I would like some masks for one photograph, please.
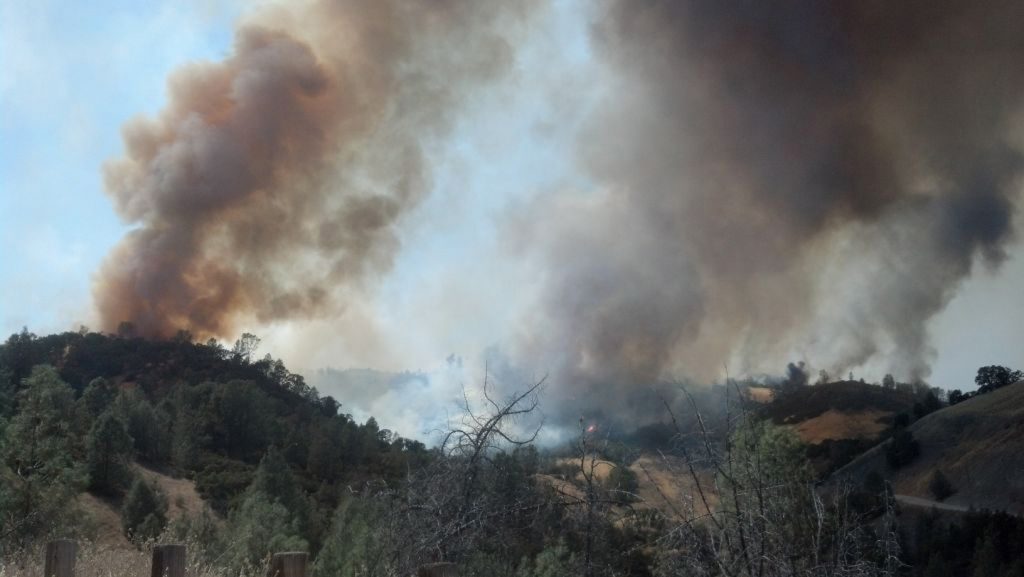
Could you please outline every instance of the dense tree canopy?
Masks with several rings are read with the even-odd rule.
[[[113,411],[107,410],[94,422],[87,439],[87,466],[90,490],[103,494],[116,494],[129,486],[131,479],[131,462],[134,455],[133,441],[123,421]]]
[[[195,343],[187,333],[167,342],[139,339],[126,327],[120,337],[82,331],[39,337],[23,329],[0,346],[0,485],[0,546],[25,542],[66,525],[63,518],[72,516],[71,497],[86,488],[104,498],[113,498],[133,485],[132,460],[194,480],[201,495],[213,509],[223,516],[245,504],[248,486],[260,478],[256,467],[273,446],[278,468],[292,475],[290,482],[308,504],[299,531],[315,542],[327,528],[343,487],[375,480],[395,483],[430,455],[423,445],[381,430],[373,421],[361,425],[340,411],[341,404],[306,385],[304,379],[268,355],[258,361],[253,356],[260,339],[247,334],[229,351],[215,341]],[[137,534],[144,523],[146,534],[165,524],[136,517],[152,502],[140,486],[129,524]],[[267,507],[250,505],[253,516]]]
[[[3,467],[0,471],[0,534],[21,542],[43,535],[64,526],[72,512],[68,506],[71,500],[85,485],[85,475],[78,457],[81,453],[79,433],[73,429],[74,421],[68,418],[73,414],[74,394],[52,367],[39,366],[22,382],[22,389],[17,398],[18,410],[4,430],[0,452]]]
[[[1014,383],[1024,378],[1024,372],[1017,370],[1013,370],[1003,366],[992,365],[979,368],[974,381],[979,388],[979,392],[986,392],[1000,388]]]

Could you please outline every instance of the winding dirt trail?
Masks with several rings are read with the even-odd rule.
[[[971,508],[968,506],[951,504],[913,496],[896,494],[894,497],[900,503],[912,506],[928,508],[934,508],[942,510],[961,512],[967,512]]]

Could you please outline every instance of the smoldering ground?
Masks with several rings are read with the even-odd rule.
[[[131,319],[148,334],[165,335],[178,328],[229,337],[241,323],[292,323],[291,336],[313,317],[327,349],[343,349],[369,330],[344,326],[346,308],[369,320],[389,304],[374,291],[391,275],[422,206],[435,191],[433,145],[447,141],[468,97],[514,68],[525,90],[541,90],[556,102],[543,124],[580,126],[563,143],[575,177],[496,203],[491,219],[501,241],[471,272],[507,281],[470,313],[463,298],[421,302],[422,319],[445,319],[441,327],[414,319],[373,342],[403,342],[398,332],[451,333],[481,317],[499,319],[478,350],[497,344],[510,363],[550,377],[547,398],[566,419],[611,406],[646,413],[653,404],[631,400],[656,382],[681,374],[703,380],[779,370],[790,360],[805,359],[838,375],[852,369],[895,373],[902,379],[927,378],[933,355],[927,327],[979,265],[998,269],[1013,238],[1021,188],[1024,5],[1014,2],[815,2],[610,1],[577,5],[594,72],[580,82],[562,56],[522,60],[524,32],[551,12],[543,2],[520,10],[486,3],[315,3],[248,19],[238,30],[234,53],[223,63],[191,65],[172,80],[169,106],[157,119],[135,121],[125,129],[126,154],[107,167],[108,188],[122,217],[137,225],[97,274],[96,305],[107,328]],[[468,277],[450,279],[450,286],[473,284]],[[428,351],[439,361],[451,350]]]

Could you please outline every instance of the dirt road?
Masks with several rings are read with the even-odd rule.
[[[969,506],[951,504],[907,495],[902,495],[896,494],[895,499],[900,503],[913,506],[928,508],[934,508],[942,510],[965,512],[969,510]]]

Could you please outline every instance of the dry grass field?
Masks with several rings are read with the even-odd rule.
[[[805,443],[816,444],[830,439],[834,440],[851,439],[870,439],[874,438],[888,427],[888,421],[892,415],[890,411],[870,410],[848,412],[832,409],[795,425],[794,430]]]

